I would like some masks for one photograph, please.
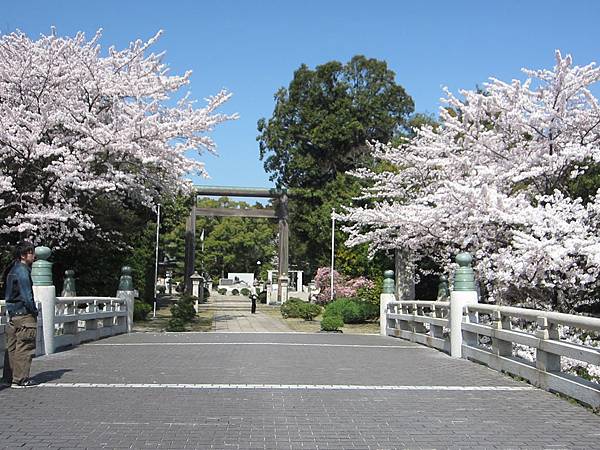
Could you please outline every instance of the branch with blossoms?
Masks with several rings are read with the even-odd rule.
[[[582,199],[573,195],[573,184],[586,177],[589,169],[600,165],[600,105],[590,88],[600,80],[600,70],[595,65],[575,66],[571,57],[557,52],[553,70],[524,70],[527,80],[507,83],[491,77],[481,91],[462,90],[459,97],[446,90],[445,105],[440,111],[440,127],[425,126],[416,131],[412,141],[397,147],[381,143],[371,143],[373,157],[393,166],[393,170],[377,173],[363,168],[353,174],[367,181],[371,187],[364,189],[360,198],[370,200],[367,206],[350,206],[337,217],[346,223],[344,230],[349,233],[348,246],[369,242],[372,251],[401,247],[410,251],[415,260],[430,258],[437,262],[443,272],[451,269],[450,256],[462,249],[474,253],[478,276],[489,296],[487,301],[534,303],[547,309],[562,308],[569,312],[589,302],[600,287],[600,191]],[[557,303],[558,298],[568,299]]]
[[[137,40],[121,51],[110,46],[107,56],[101,56],[100,46],[101,30],[88,42],[83,32],[71,37],[60,37],[53,28],[52,34],[33,40],[20,31],[0,36],[0,149],[0,232],[6,239],[31,236],[37,242],[51,242],[64,246],[83,239],[90,232],[101,235],[93,206],[99,198],[124,206],[132,204],[150,207],[162,196],[170,196],[191,190],[190,174],[206,175],[205,164],[189,156],[190,150],[200,156],[204,151],[215,152],[217,147],[208,134],[218,125],[237,118],[236,114],[223,114],[215,112],[231,97],[230,93],[223,91],[207,98],[205,107],[200,107],[182,91],[190,83],[191,71],[180,75],[169,75],[167,66],[163,61],[164,53],[151,53],[162,32],[147,41]]]

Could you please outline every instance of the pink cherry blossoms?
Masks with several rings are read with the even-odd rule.
[[[393,166],[393,170],[377,172],[366,169],[356,171],[355,175],[371,182],[371,187],[363,191],[362,206],[350,207],[340,217],[348,223],[344,231],[350,232],[349,245],[369,242],[372,248],[402,248],[410,252],[415,263],[425,256],[434,258],[446,272],[451,266],[451,257],[463,249],[473,252],[478,277],[489,295],[489,300],[570,311],[594,298],[593,292],[600,287],[600,193],[594,189],[588,199],[575,195],[577,181],[600,162],[600,106],[589,87],[600,80],[600,70],[593,64],[575,67],[570,56],[563,57],[557,50],[555,67],[551,70],[524,70],[527,80],[506,82],[491,78],[481,91],[461,91],[462,100],[448,91],[438,128],[424,127],[409,144],[397,147],[376,142],[371,147],[375,157]]]
[[[137,40],[121,51],[111,46],[103,57],[99,44],[100,32],[88,42],[82,32],[73,37],[60,37],[53,33],[35,41],[20,32],[0,36],[0,234],[21,237],[33,236],[36,241],[58,245],[84,238],[86,231],[101,233],[94,218],[94,203],[99,199],[122,204],[142,204],[150,207],[156,198],[189,188],[190,182],[183,177],[191,173],[205,174],[204,164],[187,156],[189,151],[215,151],[215,144],[206,134],[219,124],[237,116],[214,113],[231,95],[224,91],[207,99],[206,106],[199,108],[179,90],[189,83],[190,71],[181,76],[169,75],[162,54],[148,53],[161,33],[146,42]]]
[[[360,288],[374,288],[374,283],[363,276],[351,279],[347,278],[335,270],[333,270],[333,278],[334,298],[349,298],[354,297]],[[329,267],[322,267],[318,269],[314,279],[316,286],[319,290],[317,297],[317,302],[323,304],[328,303],[331,298],[331,280],[330,276],[331,270]]]

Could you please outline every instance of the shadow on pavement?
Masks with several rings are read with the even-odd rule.
[[[40,383],[48,382],[59,379],[66,373],[72,371],[72,369],[60,369],[56,370],[41,372],[31,377],[35,382]]]

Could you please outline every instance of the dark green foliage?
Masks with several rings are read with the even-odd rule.
[[[352,299],[340,298],[326,305],[324,314],[324,317],[333,316],[341,317],[345,324],[349,324],[364,323],[370,320],[376,319],[379,315],[379,309],[377,305],[363,301]]]
[[[322,309],[319,305],[305,302],[300,299],[292,297],[279,307],[283,318],[302,318],[308,321],[312,320],[321,313]]]
[[[327,266],[331,249],[329,233],[323,232],[330,229],[332,208],[341,209],[341,205],[349,205],[360,191],[363,182],[346,174],[347,171],[362,167],[377,168],[366,143],[375,140],[386,143],[408,134],[408,120],[414,108],[413,100],[397,82],[394,72],[388,69],[386,62],[358,55],[346,64],[333,61],[318,66],[313,70],[303,65],[296,71],[288,87],[279,89],[275,97],[275,107],[271,118],[258,120],[260,154],[266,170],[277,185],[293,189],[294,196],[290,204],[290,263],[303,270],[307,276],[314,275],[318,267]],[[352,277],[363,275],[372,279],[390,265],[383,251],[370,260],[366,245],[348,249],[340,245],[336,249],[336,260],[342,273]],[[337,229],[335,242],[343,242],[347,236]],[[419,123],[426,120],[421,116]]]
[[[356,293],[356,298],[360,300],[377,306],[378,307],[380,302],[380,298],[383,288],[383,279],[382,275],[375,278],[374,284],[375,284],[373,288],[363,287],[358,289]]]
[[[227,293],[227,289],[225,288],[219,288],[218,291],[219,294],[222,295],[226,295]]]
[[[241,295],[245,296],[249,296],[251,293],[251,291],[247,288],[242,288],[240,291]]]
[[[173,318],[169,320],[167,324],[166,331],[173,332],[185,332],[186,330],[185,326],[187,322],[179,318]]]
[[[307,321],[311,321],[316,317],[322,312],[322,307],[318,305],[311,303],[305,303],[303,309],[302,307],[301,316],[302,318]]]
[[[341,317],[334,315],[324,316],[321,320],[320,325],[321,323],[321,330],[326,331],[337,331],[343,327],[344,323]]]
[[[171,306],[171,313],[173,318],[180,319],[185,322],[188,322],[192,320],[196,317],[196,313],[194,307],[195,297],[189,296],[183,296],[179,299],[175,305]]]
[[[267,298],[267,292],[265,291],[261,291],[258,295],[258,301],[263,304],[266,304]]]
[[[365,142],[375,140],[387,142],[406,126],[408,118],[414,108],[413,100],[395,80],[395,73],[388,68],[386,62],[357,55],[345,64],[333,61],[317,66],[313,71],[303,64],[296,72],[288,88],[282,88],[276,93],[274,113],[270,120],[260,119],[258,123],[260,156],[271,179],[281,186],[309,188],[321,186],[334,180],[337,174],[370,164],[370,152]]]
[[[135,301],[134,306],[134,311],[133,315],[134,321],[140,321],[147,320],[148,313],[149,314],[152,310],[152,306],[146,303],[139,301]]]
[[[281,305],[280,310],[283,318],[299,318],[301,309],[305,303],[301,299],[290,297],[286,302]]]
[[[233,290],[232,288],[231,295],[238,295],[240,294],[239,290],[234,288]]]
[[[203,296],[205,303],[207,300],[210,296],[210,290],[208,288],[204,287],[203,290]]]

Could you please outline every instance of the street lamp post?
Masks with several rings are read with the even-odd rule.
[[[333,300],[334,296],[334,268],[335,246],[335,210],[333,207],[332,212],[332,217],[331,240],[331,259],[330,282],[330,300]]]
[[[156,235],[155,258],[155,265],[154,288],[154,293],[153,318],[157,317],[156,316],[157,291],[158,275],[158,268],[159,246],[160,219],[160,204],[157,204],[157,218]]]

